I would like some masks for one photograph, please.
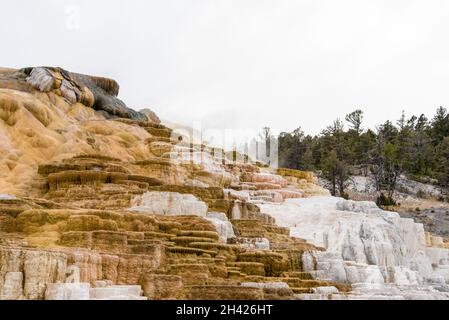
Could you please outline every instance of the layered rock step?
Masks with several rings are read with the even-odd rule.
[[[97,281],[97,287],[91,288],[90,283],[57,283],[48,285],[46,290],[45,297],[46,300],[147,300],[146,296],[142,296],[143,291],[139,285],[132,286],[118,285],[113,285],[105,281]]]

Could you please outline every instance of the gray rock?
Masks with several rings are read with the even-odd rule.
[[[119,91],[119,85],[115,80],[69,72],[61,68],[47,67],[37,67],[33,68],[24,68],[19,71],[30,85],[42,92],[48,92],[54,89],[60,89],[61,94],[69,103],[73,104],[77,102],[85,103],[85,97],[82,95],[86,88],[93,94],[93,103],[92,107],[96,110],[101,110],[106,112],[109,116],[114,117],[127,118],[135,120],[143,120],[145,121],[149,119],[146,114],[134,110],[127,107],[123,101],[117,98]]]

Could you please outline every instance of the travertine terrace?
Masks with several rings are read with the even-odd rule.
[[[421,225],[362,203],[340,202],[316,185],[314,174],[282,169],[274,170],[260,164],[244,163],[227,158],[224,151],[193,143],[162,124],[152,112],[135,112],[118,99],[118,84],[112,80],[71,73],[59,68],[27,68],[19,70],[0,69],[0,299],[313,299],[449,297],[446,292],[448,278],[448,252],[443,239],[424,235]],[[408,231],[418,235],[413,240],[406,237]],[[310,204],[316,205],[317,210],[311,210]]]
[[[0,78],[0,133],[1,137],[0,210],[0,299],[255,299],[295,299],[297,294],[313,292],[314,288],[336,286],[343,292],[350,290],[348,284],[314,280],[302,267],[301,258],[304,252],[320,249],[298,238],[290,237],[288,229],[277,226],[273,218],[261,212],[256,203],[266,201],[282,201],[286,198],[303,196],[304,191],[297,188],[298,180],[290,181],[252,164],[237,163],[225,158],[223,151],[184,142],[156,119],[130,110],[116,98],[119,86],[112,80],[73,74],[58,68],[28,68],[20,70],[1,69]],[[301,184],[313,186],[311,181],[301,180]]]

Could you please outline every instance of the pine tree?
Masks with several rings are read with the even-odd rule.
[[[449,137],[445,137],[442,142],[439,146],[437,152],[438,166],[437,171],[438,169],[438,179],[440,184],[444,189],[448,189],[449,187]]]
[[[435,115],[432,121],[432,133],[434,145],[437,145],[442,142],[445,137],[449,136],[449,116],[446,108],[440,106],[437,110]]]

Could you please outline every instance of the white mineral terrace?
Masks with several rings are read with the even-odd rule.
[[[262,211],[274,217],[280,226],[289,227],[293,236],[302,238],[318,246],[325,248],[326,252],[318,252],[303,255],[304,266],[314,274],[316,278],[333,280],[353,283],[354,293],[348,298],[393,299],[449,299],[449,249],[427,247],[423,225],[416,223],[412,220],[400,218],[398,214],[381,210],[373,203],[348,201],[332,197],[313,197],[301,199],[287,199],[283,204],[267,203],[258,205]],[[322,295],[316,294],[306,298],[323,298]]]

